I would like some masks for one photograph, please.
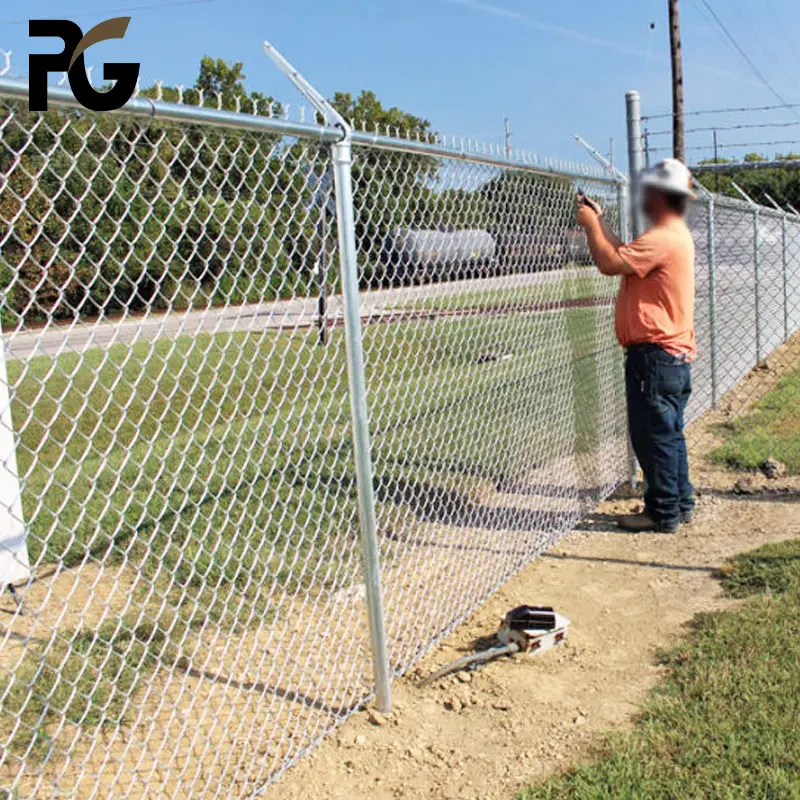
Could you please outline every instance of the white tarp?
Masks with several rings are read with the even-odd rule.
[[[0,588],[4,588],[7,584],[25,580],[30,576],[30,570],[26,542],[26,534],[22,511],[20,486],[18,475],[12,419],[5,361],[4,348],[0,339]]]

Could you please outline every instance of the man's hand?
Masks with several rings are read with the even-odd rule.
[[[595,202],[587,197],[582,193],[578,193],[576,201],[576,208],[577,224],[582,228],[586,229],[602,215],[602,208]]]
[[[601,217],[602,211],[599,205],[579,193],[577,197],[577,206],[576,213],[578,225],[585,230],[590,251],[593,260],[601,273],[609,276],[634,274],[632,268],[623,260],[618,251],[622,243],[619,238],[606,230]]]

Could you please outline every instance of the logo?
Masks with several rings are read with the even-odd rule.
[[[90,83],[85,69],[84,54],[87,49],[97,43],[113,39],[123,39],[128,27],[131,17],[117,17],[102,22],[90,29],[85,35],[77,24],[68,20],[29,20],[29,37],[56,37],[63,40],[65,49],[59,54],[30,54],[29,59],[29,107],[31,111],[47,111],[47,83],[48,73],[66,72],[71,89],[76,100],[87,109],[98,112],[115,110],[125,105],[134,93],[139,76],[140,63],[106,63],[103,67],[103,79],[116,82],[108,91],[98,91]]]

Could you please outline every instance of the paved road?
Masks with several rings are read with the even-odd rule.
[[[9,333],[3,336],[6,358],[24,360],[37,356],[53,356],[66,352],[81,352],[94,348],[105,348],[118,343],[131,343],[190,335],[239,331],[250,332],[268,329],[290,330],[314,326],[317,322],[317,297],[308,297],[265,303],[210,308],[206,310],[155,314],[101,322],[88,322],[62,326],[50,325],[41,329]],[[362,318],[373,319],[397,312],[412,303],[434,298],[445,298],[481,291],[512,289],[534,285],[547,285],[594,272],[591,268],[496,277],[363,292],[360,297]],[[342,298],[338,295],[329,297],[328,314],[331,322],[342,318]]]

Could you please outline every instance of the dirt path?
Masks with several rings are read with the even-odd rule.
[[[589,751],[592,734],[627,725],[661,672],[654,662],[655,650],[676,640],[694,613],[727,607],[712,571],[729,556],[768,541],[800,536],[800,496],[796,479],[780,487],[771,481],[768,494],[741,496],[726,491],[705,493],[699,500],[696,522],[675,536],[653,535],[632,536],[614,532],[607,515],[637,505],[635,500],[608,501],[582,527],[511,580],[412,673],[396,683],[396,711],[388,720],[367,712],[358,714],[265,793],[267,798],[286,800],[328,800],[334,798],[442,798],[511,800],[517,789],[582,757]],[[518,656],[422,689],[415,688],[417,678],[471,650],[480,639],[493,633],[506,610],[521,602],[553,604],[573,622],[565,647],[536,657]]]

